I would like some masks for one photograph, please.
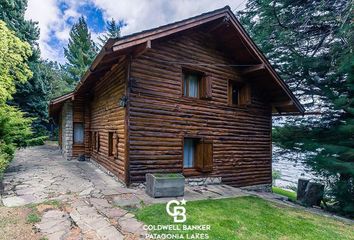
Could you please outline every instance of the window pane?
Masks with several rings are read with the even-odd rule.
[[[184,167],[186,168],[190,168],[194,166],[194,156],[195,150],[194,152],[195,147],[194,140],[192,139],[185,139],[184,142]]]
[[[238,104],[238,100],[239,96],[237,95],[239,95],[239,91],[236,85],[234,84],[232,84],[232,104],[238,105],[236,104]]]
[[[83,123],[74,123],[74,143],[81,144],[83,144],[84,140],[84,128]]]
[[[198,95],[199,77],[196,75],[194,74],[192,75],[193,74],[189,75],[189,96],[192,97],[198,97]]]
[[[184,96],[187,96],[187,87],[188,83],[187,85],[187,79],[185,75],[184,76],[184,84],[183,82],[184,90],[184,94],[183,92]]]

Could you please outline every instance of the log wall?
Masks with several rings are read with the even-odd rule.
[[[86,138],[85,137],[86,154],[91,156],[92,160],[96,161],[118,177],[121,180],[125,181],[125,148],[126,144],[125,123],[125,108],[119,107],[118,103],[121,97],[125,94],[126,68],[126,62],[122,62],[112,67],[112,70],[110,71],[103,77],[98,80],[92,90],[93,95],[91,97],[89,106],[86,107],[86,113],[85,117],[89,122],[88,124],[86,120],[85,128],[90,130],[85,132]],[[108,137],[110,131],[118,135],[118,156],[108,156]],[[100,147],[98,151],[93,149],[92,142],[92,137],[94,132],[98,133],[100,137]]]
[[[145,174],[149,172],[183,172],[183,141],[184,137],[192,136],[205,138],[213,142],[213,172],[203,175],[221,177],[223,182],[235,186],[241,186],[271,183],[271,107],[261,98],[261,90],[256,85],[252,83],[252,103],[247,106],[228,106],[228,79],[236,80],[240,78],[239,72],[232,66],[218,66],[214,64],[229,64],[234,63],[216,48],[217,44],[212,36],[201,32],[196,32],[160,42],[153,42],[152,48],[132,61],[130,76],[131,84],[129,102],[129,162],[130,178],[132,182],[138,182],[145,181]],[[185,65],[189,68],[195,69],[212,76],[212,100],[205,100],[182,97],[182,69]],[[211,64],[207,66],[185,64],[191,61],[196,61]],[[201,176],[202,174],[193,170],[184,172],[188,176]]]

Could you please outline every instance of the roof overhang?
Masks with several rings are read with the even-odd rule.
[[[51,100],[49,104],[49,116],[52,117],[56,115],[60,110],[62,106],[66,101],[70,100],[74,100],[74,92],[71,92],[64,95],[63,95]]]
[[[196,28],[214,21],[219,23],[214,25],[215,30],[219,26],[223,26],[225,22],[233,27],[228,27],[228,31],[233,31],[233,36],[237,36],[237,39],[230,39],[229,42],[240,40],[246,49],[248,54],[252,55],[253,61],[252,66],[242,69],[243,74],[252,76],[256,78],[265,74],[274,81],[278,88],[275,94],[283,95],[280,102],[272,102],[273,112],[282,113],[303,114],[305,110],[298,100],[285,83],[276,72],[267,59],[253,41],[227,5],[226,7],[194,17],[167,25],[144,31],[123,37],[119,39],[109,39],[94,60],[90,67],[83,76],[77,85],[73,93],[68,94],[51,101],[50,110],[56,110],[59,103],[75,96],[75,95],[89,90],[92,83],[93,83],[111,69],[113,65],[124,59],[128,56],[136,56],[151,48],[151,43],[156,40]]]

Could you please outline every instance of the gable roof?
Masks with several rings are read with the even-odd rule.
[[[242,49],[246,48],[242,54],[240,47],[237,52],[242,56],[248,55],[250,60],[247,60],[251,67],[242,70],[243,74],[248,74],[255,78],[263,77],[264,73],[277,85],[278,89],[275,94],[282,95],[282,101],[273,104],[273,108],[275,108],[277,112],[304,113],[305,110],[298,100],[285,83],[276,72],[267,59],[261,51],[252,40],[248,34],[236,18],[229,6],[190,18],[148,30],[143,31],[129,35],[116,39],[109,39],[98,54],[89,68],[79,82],[76,87],[73,94],[77,94],[85,90],[89,84],[94,82],[101,76],[111,69],[112,65],[118,61],[123,56],[141,51],[150,47],[152,41],[183,32],[207,24],[215,23],[213,27],[216,29],[226,24],[229,25],[226,31],[234,31],[232,37],[226,41],[233,44],[237,40],[243,44]],[[60,104],[54,101],[50,104]]]

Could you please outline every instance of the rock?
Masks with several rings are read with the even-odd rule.
[[[118,222],[121,230],[125,233],[137,233],[141,230],[143,225],[142,223],[137,221],[136,219],[132,218],[121,218],[123,219],[119,219]]]
[[[90,198],[90,203],[95,207],[99,209],[104,208],[108,208],[112,207],[108,202],[106,199],[94,198]]]
[[[101,210],[103,214],[109,218],[118,218],[123,216],[127,214],[127,211],[123,209],[117,208],[106,208]]]
[[[302,178],[298,179],[297,196],[297,200],[301,202],[302,202],[306,192],[306,188],[309,182],[309,180],[305,179],[300,179]]]
[[[57,210],[51,210],[49,211],[44,213],[44,215],[43,215],[40,223],[35,226],[50,240],[59,240],[64,239],[66,235],[70,232],[71,228],[71,222],[67,213]]]
[[[320,206],[321,200],[323,199],[324,189],[324,185],[319,183],[311,182],[310,181],[307,185],[304,198],[303,197],[302,203],[306,206]]]
[[[11,197],[3,198],[2,201],[4,205],[4,206],[9,207],[14,207],[26,205],[27,203],[25,199],[20,197],[14,196],[15,197]]]
[[[113,201],[117,206],[122,207],[140,207],[141,203],[141,199],[136,196],[135,194],[128,193],[126,194],[121,194],[113,198]]]
[[[81,196],[90,195],[90,193],[96,188],[92,187],[90,187],[88,188],[78,194]]]

